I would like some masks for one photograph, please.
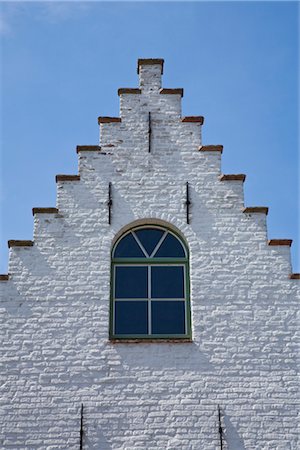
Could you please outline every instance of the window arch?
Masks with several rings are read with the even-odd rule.
[[[188,250],[181,238],[174,232],[164,227],[157,225],[145,225],[132,228],[120,237],[113,248],[112,255],[111,312],[110,335],[111,339],[171,339],[189,338],[191,333],[190,320],[189,283]]]

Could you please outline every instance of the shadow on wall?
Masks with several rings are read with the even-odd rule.
[[[93,433],[89,433],[89,427],[88,425],[84,428],[83,441],[83,448],[86,448],[90,450],[94,449],[97,450],[101,449],[102,450],[112,450],[112,446],[107,440],[101,431],[100,431],[98,427],[96,431],[96,436],[94,435],[95,431],[93,429]],[[89,435],[91,434],[92,436]]]
[[[112,188],[113,203],[112,212],[112,217],[114,221],[113,225],[117,223],[119,229],[120,218],[122,222],[124,221],[123,217],[125,217],[127,223],[131,223],[133,221],[137,218],[132,208],[133,206],[126,197],[125,193],[120,189],[113,185]]]
[[[153,370],[175,369],[179,369],[185,372],[189,366],[193,370],[199,370],[200,366],[202,372],[214,372],[215,368],[207,357],[195,343],[169,343],[164,343],[119,344],[114,346],[114,350],[117,355],[122,367],[135,371],[141,368]],[[174,346],[176,346],[177,351],[174,353]]]
[[[31,305],[28,304],[28,300],[25,294],[20,293],[17,287],[12,280],[8,281],[9,285],[9,294],[7,298],[3,299],[2,305],[4,316],[4,320],[6,324],[12,318],[28,318],[32,316],[32,312]],[[18,328],[18,325],[15,326]]]
[[[229,450],[246,450],[246,448],[244,442],[242,438],[238,433],[236,429],[236,426],[234,426],[229,417],[226,413],[223,412],[223,421],[225,426],[224,435],[227,446],[225,447]]]

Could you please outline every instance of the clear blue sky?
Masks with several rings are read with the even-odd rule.
[[[300,266],[296,251],[299,245],[297,215],[299,186],[298,135],[298,4],[294,2],[148,2],[20,3],[2,2],[1,37],[1,206],[0,273],[8,273],[7,239],[32,239],[33,226],[32,207],[55,206],[56,192],[55,175],[59,173],[77,174],[76,144],[98,144],[98,130],[97,119],[98,115],[119,116],[118,87],[137,87],[136,58],[165,58],[163,87],[184,87],[183,115],[204,115],[203,144],[224,144],[222,173],[246,173],[245,206],[269,206],[268,225],[269,238],[292,238],[293,272],[300,272]]]

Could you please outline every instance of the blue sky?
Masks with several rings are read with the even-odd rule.
[[[136,59],[153,57],[165,59],[163,87],[183,87],[185,94],[183,100],[183,115],[204,115],[203,144],[223,144],[222,173],[246,173],[245,206],[269,206],[268,225],[268,238],[290,238],[294,240],[292,248],[293,272],[300,272],[300,265],[297,250],[299,246],[298,211],[299,195],[298,123],[298,4],[293,2],[51,2],[1,2],[1,39],[1,206],[0,273],[8,273],[7,239],[32,239],[33,227],[32,207],[55,206],[56,192],[55,175],[59,173],[77,174],[76,144],[98,144],[98,130],[97,119],[98,115],[119,116],[119,99],[116,92],[119,87],[137,87]]]

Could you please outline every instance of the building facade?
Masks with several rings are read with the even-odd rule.
[[[181,117],[182,89],[161,88],[163,59],[140,59],[138,63],[139,89],[120,88],[120,118],[100,117],[100,145],[78,146],[79,173],[75,175],[57,175],[57,204],[55,208],[34,208],[34,241],[9,241],[10,250],[8,275],[1,275],[2,390],[0,447],[5,449],[190,450],[272,450],[297,450],[297,406],[299,398],[297,379],[297,300],[299,296],[299,274],[292,274],[290,258],[290,240],[268,240],[266,223],[267,207],[244,207],[243,188],[245,174],[221,174],[222,145],[201,145],[202,116]]]

